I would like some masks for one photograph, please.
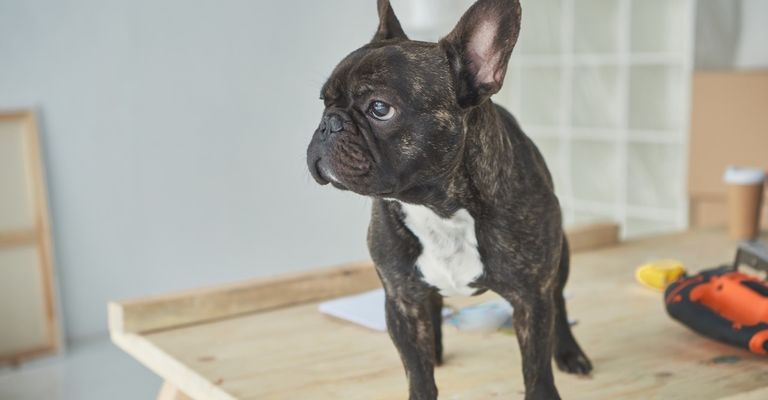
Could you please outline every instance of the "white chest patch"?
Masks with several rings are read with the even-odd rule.
[[[442,218],[425,206],[400,203],[405,216],[404,221],[409,230],[418,238],[422,246],[422,252],[418,258],[416,264],[428,284],[435,287],[445,296],[468,296],[474,294],[478,289],[468,286],[483,274],[483,267],[477,247],[477,241],[475,233],[475,221],[466,209],[461,209],[448,219]]]

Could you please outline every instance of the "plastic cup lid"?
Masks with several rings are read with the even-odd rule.
[[[764,182],[765,178],[765,171],[756,168],[752,168],[733,166],[729,166],[726,170],[724,176],[724,182],[732,184],[758,184]]]

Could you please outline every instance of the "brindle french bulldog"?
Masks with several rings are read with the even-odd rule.
[[[490,288],[514,305],[514,324],[522,354],[526,399],[559,399],[552,372],[551,356],[562,371],[587,375],[593,367],[570,331],[562,292],[569,272],[569,247],[563,232],[559,203],[553,191],[553,183],[542,156],[509,112],[491,102],[490,97],[501,89],[507,65],[519,34],[521,14],[519,0],[479,0],[468,10],[451,33],[437,43],[412,41],[407,38],[388,0],[378,0],[379,27],[371,42],[348,55],[335,69],[320,91],[326,109],[307,151],[308,168],[316,181],[373,198],[368,237],[369,250],[386,293],[386,311],[389,333],[400,354],[409,383],[410,399],[436,399],[438,392],[433,375],[434,367],[442,362],[441,310],[444,296],[477,294]]]

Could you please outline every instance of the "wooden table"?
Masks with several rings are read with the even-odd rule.
[[[388,336],[321,315],[316,309],[319,300],[378,287],[378,282],[369,263],[279,278],[110,304],[110,332],[115,343],[166,380],[160,399],[403,399],[407,396],[403,369]],[[637,265],[656,258],[678,258],[692,271],[731,261],[737,246],[718,230],[707,230],[627,242],[575,254],[568,291],[574,295],[568,304],[571,316],[579,321],[573,331],[596,367],[591,378],[579,378],[556,371],[556,382],[564,399],[692,399],[768,400],[768,360],[703,338],[670,319],[665,313],[661,295],[634,283],[633,272]],[[442,399],[465,399],[522,398],[521,362],[515,337],[504,333],[482,334],[461,333],[445,326],[446,364],[437,370],[436,375]],[[583,239],[576,233],[568,233],[579,249],[615,240],[615,232],[602,230],[594,244],[594,232]],[[449,300],[455,307],[488,300],[492,294],[474,298]]]

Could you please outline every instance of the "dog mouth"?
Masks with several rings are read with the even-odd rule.
[[[374,169],[375,159],[366,138],[362,137],[353,122],[335,111],[332,113],[326,112],[330,117],[326,115],[315,132],[307,150],[307,161],[310,172],[315,181],[321,186],[330,185],[339,190],[350,191],[363,195],[376,196],[382,186],[375,176]],[[391,191],[381,191],[382,196],[391,193]],[[336,127],[332,126],[332,121],[336,121]]]
[[[351,189],[342,183],[330,173],[325,170],[322,166],[321,159],[317,159],[313,164],[313,168],[311,168],[311,174],[318,184],[325,186],[326,185],[331,184],[334,188],[345,191],[351,191]],[[391,197],[396,191],[389,189],[379,191],[362,193],[359,194],[381,198]]]
[[[320,166],[320,160],[319,158],[313,163],[313,167],[310,171],[313,177],[317,183],[324,186],[330,183],[330,179],[324,175]]]
[[[349,190],[348,187],[343,184],[331,173],[329,169],[323,167],[322,158],[318,158],[314,163],[311,173],[318,184],[323,185],[328,185],[329,183],[334,187],[340,190]]]
[[[331,185],[337,189],[345,191],[346,191],[350,190],[344,185],[336,181],[331,181]]]

